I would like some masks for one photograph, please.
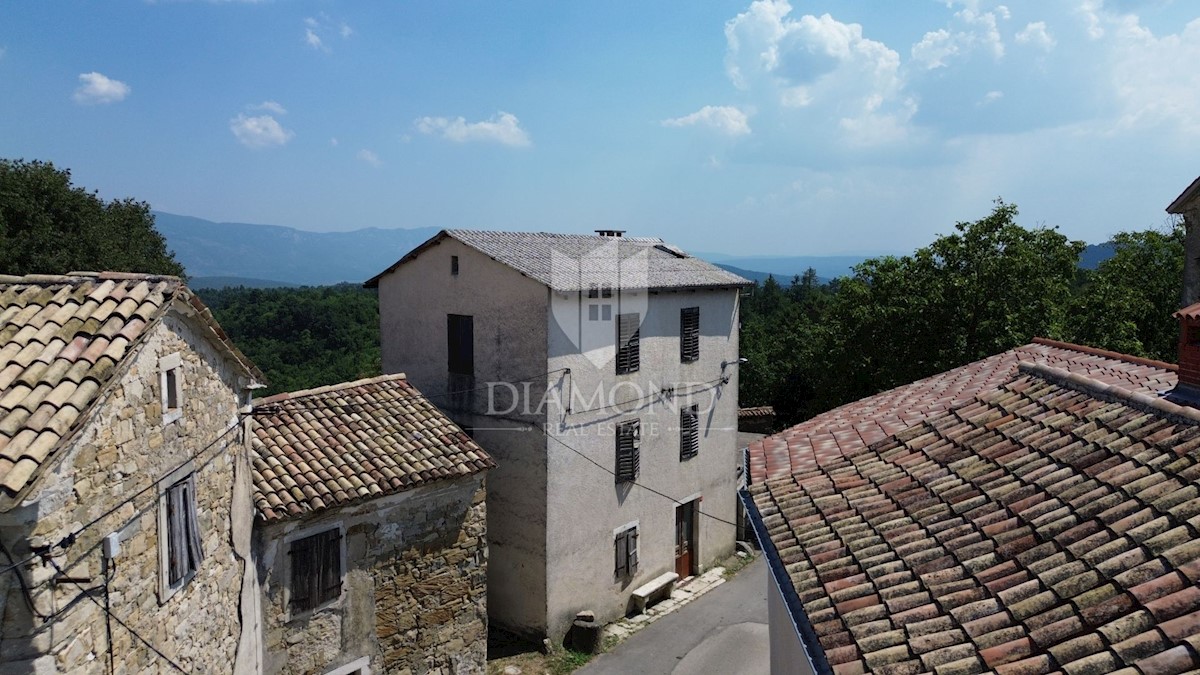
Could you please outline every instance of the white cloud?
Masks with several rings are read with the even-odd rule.
[[[1124,109],[1117,126],[1126,127],[1170,122],[1189,135],[1200,135],[1200,74],[1194,66],[1200,62],[1200,18],[1192,20],[1178,33],[1158,37],[1149,29],[1141,25],[1137,16],[1128,13],[1116,21],[1110,38],[1113,43],[1112,58],[1112,78],[1117,99]]]
[[[1046,51],[1050,51],[1056,46],[1056,42],[1052,35],[1048,32],[1046,23],[1042,21],[1028,23],[1020,32],[1015,35],[1016,42],[1023,44],[1031,44],[1041,48]]]
[[[814,123],[832,122],[856,143],[892,141],[902,139],[909,121],[916,110],[916,101],[905,93],[905,81],[900,69],[900,55],[883,43],[864,37],[862,25],[842,23],[830,15],[791,17],[791,5],[785,0],[755,0],[747,10],[726,23],[726,69],[731,81],[741,89],[770,92],[780,107],[805,110]]]
[[[317,15],[304,18],[303,23],[305,27],[305,43],[311,48],[328,53],[332,51],[328,43],[329,38],[339,36],[345,40],[353,35],[354,31],[346,22],[334,20],[327,13],[321,12]]]
[[[286,129],[271,115],[252,116],[240,115],[230,120],[230,129],[239,142],[250,148],[260,148],[283,145],[290,141],[295,134],[291,131]]]
[[[946,66],[948,57],[957,55],[960,51],[959,43],[950,32],[944,29],[940,29],[936,31],[927,32],[919,43],[913,45],[911,52],[912,59],[930,70]]]
[[[360,149],[356,155],[356,158],[374,167],[378,167],[382,166],[382,162],[376,153],[368,149]]]
[[[322,40],[313,29],[310,27],[305,29],[305,41],[308,46],[315,49],[323,51],[329,51],[324,45]]]
[[[517,116],[501,111],[497,115],[486,121],[468,123],[462,116],[452,119],[441,117],[419,117],[414,123],[417,130],[426,135],[439,135],[445,139],[461,143],[476,141],[493,142],[514,147],[525,147],[532,144],[527,132],[521,128]]]
[[[997,90],[991,90],[986,93],[982,99],[977,105],[981,106],[990,104],[1000,100],[1004,97],[1004,92]]]
[[[330,145],[333,147],[337,147],[339,144],[339,140],[335,137],[331,137],[330,140]]]
[[[272,100],[268,100],[258,104],[247,105],[247,109],[254,111],[264,111],[278,115],[283,115],[287,114],[287,110],[280,104]]]
[[[705,106],[698,111],[685,116],[664,120],[661,125],[670,127],[705,126],[712,128],[728,136],[737,136],[746,135],[751,133],[746,113],[736,107],[730,106]]]
[[[131,87],[123,82],[109,78],[99,72],[90,72],[79,75],[80,86],[74,91],[73,98],[78,104],[107,104],[121,101],[131,93]]]

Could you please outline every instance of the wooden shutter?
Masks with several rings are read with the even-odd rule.
[[[292,566],[291,603],[293,611],[303,611],[314,608],[328,601],[336,599],[341,595],[341,536],[336,528],[292,542],[289,552]]]
[[[616,482],[618,483],[636,480],[640,466],[640,420],[632,420],[618,424],[616,443]]]
[[[699,360],[699,307],[691,307],[681,309],[680,345],[681,351],[681,363],[694,362]]]
[[[631,576],[636,575],[638,568],[638,529],[635,527],[627,531],[628,537],[627,549],[629,553],[628,558],[628,563],[629,573]]]
[[[195,572],[198,568],[203,556],[202,539],[200,534],[196,506],[195,474],[191,474],[181,485],[184,496],[185,529],[184,536],[186,543],[187,556],[186,575]]]
[[[618,314],[617,329],[617,353],[616,366],[617,374],[623,374],[637,372],[640,367],[640,313],[624,313]]]
[[[614,544],[615,559],[614,574],[618,577],[622,577],[626,575],[628,571],[627,561],[628,559],[628,541],[626,536],[626,532],[621,532],[615,537]]]
[[[685,460],[697,456],[699,449],[699,422],[698,405],[681,408],[680,423],[680,459]]]
[[[168,564],[168,580],[170,584],[175,584],[182,580],[188,571],[186,531],[186,515],[187,509],[185,503],[186,494],[184,481],[173,485],[167,490],[166,499],[167,516],[166,521],[166,541]]]

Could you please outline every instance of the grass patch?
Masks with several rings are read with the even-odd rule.
[[[551,675],[568,675],[581,668],[589,662],[593,655],[569,650],[564,650],[547,656],[547,672]]]
[[[745,567],[755,560],[756,556],[747,555],[741,556],[734,554],[725,560],[722,564],[724,568],[723,576],[725,580],[729,580]]]

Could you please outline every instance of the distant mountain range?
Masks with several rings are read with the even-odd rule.
[[[387,229],[369,228],[343,232],[310,232],[284,226],[240,223],[218,223],[198,218],[155,211],[156,226],[189,274],[192,286],[198,288],[220,288],[230,286],[261,287],[334,284],[343,282],[360,283],[384,270],[405,254],[437,233],[440,228]],[[851,269],[869,256],[736,256],[696,252],[697,256],[753,281],[763,282],[770,275],[785,284],[811,267],[823,281],[853,273]],[[1107,243],[1089,246],[1081,257],[1080,266],[1091,269],[1112,255],[1112,245]]]

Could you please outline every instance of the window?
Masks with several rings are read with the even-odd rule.
[[[464,315],[448,314],[448,369],[451,374],[474,375],[473,348],[473,317]]]
[[[457,276],[459,273],[459,257],[456,255],[451,255],[451,272],[452,276]]]
[[[681,351],[681,362],[686,363],[698,361],[699,357],[699,307],[691,307],[681,309],[680,347]]]
[[[617,343],[616,374],[624,374],[636,372],[640,369],[640,313],[624,313],[618,314],[617,329]]]
[[[640,463],[640,420],[631,420],[617,424],[616,443],[616,466],[615,477],[617,483],[635,481],[639,473]]]
[[[615,560],[615,576],[619,579],[630,578],[637,574],[638,560],[638,527],[634,525],[617,533],[614,540]]]
[[[164,425],[172,423],[182,417],[182,380],[181,357],[179,353],[174,353],[160,359],[159,361],[162,419]]]
[[[197,518],[194,474],[189,473],[183,478],[170,484],[161,495],[159,509],[159,537],[161,578],[164,601],[185,585],[195,574],[203,557],[202,543]]]
[[[699,420],[698,405],[692,405],[681,409],[680,414],[680,460],[686,460],[696,456],[699,450]]]
[[[291,565],[290,608],[293,614],[314,609],[340,597],[342,588],[342,562],[340,529],[334,528],[316,534],[292,541],[289,552]]]

